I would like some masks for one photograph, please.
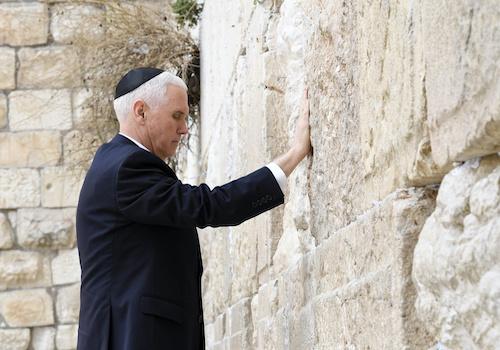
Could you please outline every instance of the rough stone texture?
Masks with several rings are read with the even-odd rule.
[[[57,293],[56,310],[57,315],[57,319],[59,323],[76,323],[78,322],[80,303],[80,284],[78,283],[72,286],[64,287],[60,288]]]
[[[8,218],[5,214],[1,213],[0,214],[0,249],[8,249],[12,247],[13,245],[13,239],[14,235],[12,227]]]
[[[11,48],[5,47],[0,47],[0,89],[15,89],[15,50]]]
[[[0,350],[27,350],[30,343],[30,329],[0,329]]]
[[[0,293],[0,311],[1,315],[9,327],[25,327],[49,325],[54,323],[53,307],[51,296],[43,289],[35,289],[31,290],[20,290]]]
[[[4,209],[22,207],[34,207],[40,205],[40,182],[38,170],[26,169],[0,169],[0,193],[3,193],[0,197],[0,208]]]
[[[414,267],[414,276],[418,290],[417,308],[419,317],[424,321],[427,327],[440,342],[451,349],[461,348],[474,349],[496,349],[500,343],[500,237],[500,157],[495,155],[480,160],[471,160],[453,170],[444,178],[438,194],[436,209],[426,222],[415,250]]]
[[[4,128],[8,124],[7,113],[7,99],[5,95],[1,93],[0,94],[0,129]]]
[[[17,241],[20,246],[27,248],[48,248],[52,249],[65,248],[70,248],[74,246],[76,241],[75,224],[75,208],[57,209],[49,209],[37,208],[35,209],[19,209],[17,216]]]
[[[12,250],[8,251],[0,252],[0,289],[22,287],[47,287],[51,285],[51,281],[50,262],[48,257],[45,257],[39,253],[25,251]]]
[[[500,27],[499,23],[500,9],[497,2],[486,0],[476,1],[422,0],[423,15],[424,53],[427,71],[425,85],[428,97],[428,111],[430,126],[430,136],[434,159],[441,164],[449,161],[464,160],[493,153],[500,151],[500,82],[498,78],[500,74]]]
[[[52,11],[50,29],[55,42],[68,44],[73,43],[77,40],[87,40],[90,44],[94,41],[101,39],[104,34],[104,30],[105,14],[103,10],[91,5],[81,5],[59,4],[52,7]]]
[[[17,3],[6,3],[0,4],[0,17],[2,20],[0,23],[0,45],[11,45],[15,46],[26,45],[43,44],[47,42],[48,36],[48,12],[46,4],[38,3]]]
[[[56,340],[56,346],[58,350],[72,350],[76,348],[77,343],[78,329],[78,325],[62,325],[57,327]]]
[[[9,94],[9,126],[12,131],[36,129],[52,129],[63,130],[70,129],[72,125],[71,116],[71,98],[69,90],[46,90],[29,90],[15,91]]]
[[[41,170],[41,194],[42,206],[47,207],[60,207],[77,206],[78,198],[80,191],[86,172],[85,168],[73,167],[47,167]]]
[[[52,276],[53,284],[57,285],[80,282],[81,272],[78,251],[76,248],[71,250],[61,250],[58,255],[52,261]]]
[[[62,153],[61,137],[59,132],[49,131],[39,131],[35,132],[0,133],[0,167],[37,167],[54,165],[58,163]]]
[[[87,104],[87,99],[92,95],[90,89],[80,89],[73,92],[73,127],[76,129],[85,129],[90,127],[95,121],[93,117],[92,108]]]
[[[87,169],[90,165],[96,150],[102,143],[99,138],[95,133],[78,130],[72,130],[65,135],[63,141],[63,149],[64,163],[74,168],[83,168]]]
[[[75,49],[70,46],[49,46],[51,47],[29,48],[23,48],[18,51],[19,67],[17,78],[19,88],[38,88],[42,89],[48,86],[52,88],[57,88],[76,87],[82,85],[80,68],[77,54]]]
[[[32,329],[32,336],[31,345],[34,350],[55,350],[55,337],[56,331],[54,327],[37,327]]]

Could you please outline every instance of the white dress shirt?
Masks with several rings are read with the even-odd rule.
[[[270,170],[276,179],[284,195],[285,191],[287,183],[287,179],[285,174],[281,168],[275,163],[274,162],[270,162],[270,163],[266,165]],[[129,139],[133,142],[139,147],[149,152],[150,152],[150,150],[146,148],[146,147],[136,140],[129,136],[121,132],[119,132],[119,134]]]

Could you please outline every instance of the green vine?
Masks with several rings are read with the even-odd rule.
[[[177,18],[178,23],[182,26],[187,25],[191,27],[195,26],[198,22],[203,8],[202,4],[200,4],[195,0],[176,0],[172,5],[172,9]]]

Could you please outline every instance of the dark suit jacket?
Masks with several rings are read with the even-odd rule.
[[[102,145],[96,153],[81,190],[76,215],[77,240],[82,271],[78,350],[93,350],[116,349],[122,350],[185,349],[204,349],[203,318],[201,296],[202,261],[196,227],[236,225],[284,202],[284,197],[275,178],[266,166],[248,175],[213,189],[204,184],[193,186],[181,183],[171,169],[159,158],[138,146],[124,136],[117,134],[111,141]]]

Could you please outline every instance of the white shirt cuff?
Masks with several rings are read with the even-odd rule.
[[[266,165],[270,170],[273,174],[277,181],[284,195],[285,191],[287,183],[287,179],[285,174],[281,168],[276,164],[272,162]]]

